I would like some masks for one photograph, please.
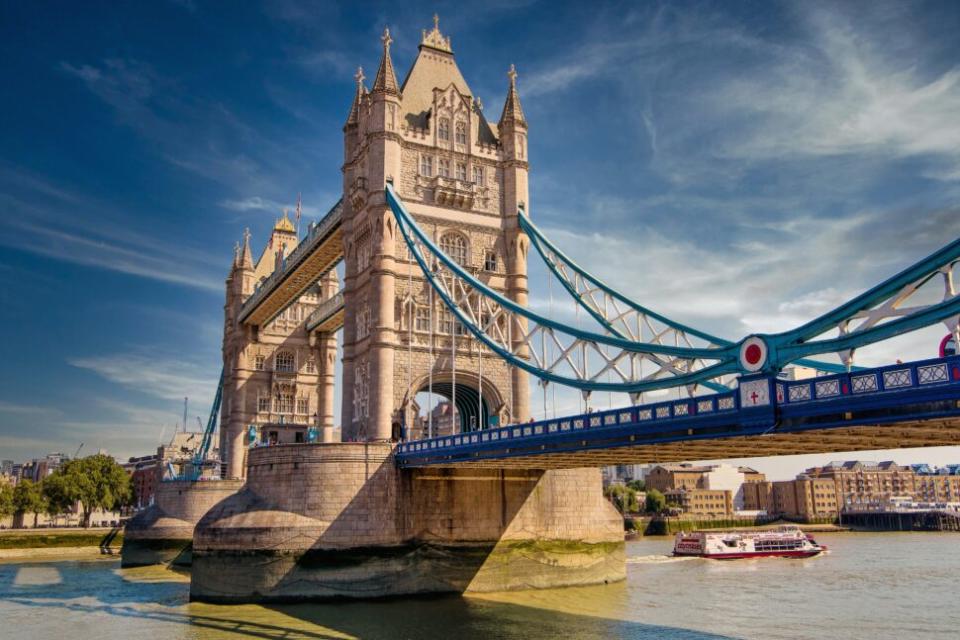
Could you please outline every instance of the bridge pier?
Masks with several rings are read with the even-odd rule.
[[[242,480],[200,481],[180,480],[161,482],[156,489],[154,503],[151,507],[139,513],[127,523],[124,533],[124,541],[121,552],[121,566],[126,567],[169,563],[190,564],[190,549],[194,528],[203,515],[215,505],[236,492],[244,485]]]
[[[216,602],[292,601],[340,597],[363,598],[446,592],[460,593],[595,584],[625,579],[625,556],[621,517],[603,497],[599,470],[397,469],[391,445],[383,443],[290,444],[250,450],[247,484],[242,491],[216,506],[201,519],[195,531],[191,599]]]

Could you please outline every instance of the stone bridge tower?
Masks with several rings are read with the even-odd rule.
[[[343,190],[344,194],[345,318],[344,332],[342,430],[344,441],[396,439],[404,428],[410,437],[422,435],[415,426],[417,393],[426,390],[455,401],[460,418],[455,431],[474,429],[494,421],[523,421],[529,416],[527,374],[501,361],[460,328],[427,283],[408,251],[385,199],[384,184],[391,181],[414,218],[445,252],[484,282],[520,304],[527,305],[527,238],[519,228],[516,213],[528,200],[527,126],[516,89],[516,75],[511,66],[508,92],[499,123],[492,125],[458,69],[449,38],[441,34],[436,16],[432,30],[424,30],[416,59],[402,84],[397,81],[390,53],[391,38],[388,30],[383,35],[383,52],[371,89],[365,87],[362,71],[358,72],[356,93],[344,129]]]

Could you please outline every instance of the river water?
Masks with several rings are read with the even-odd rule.
[[[803,560],[763,559],[725,562],[667,557],[673,542],[665,537],[628,542],[628,580],[615,585],[473,596],[404,599],[367,603],[220,606],[188,602],[189,575],[158,567],[121,570],[116,559],[73,561],[0,563],[0,638],[137,639],[336,638],[514,638],[519,640],[613,638],[705,640],[725,638],[796,639],[960,638],[960,535],[930,533],[819,534],[817,538],[831,548],[830,554]]]

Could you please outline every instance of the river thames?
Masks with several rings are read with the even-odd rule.
[[[321,604],[220,606],[188,602],[189,575],[162,568],[120,569],[117,559],[0,563],[0,638],[52,638],[89,639],[152,638],[209,640],[223,638],[511,638],[522,639],[646,638],[695,640],[720,638],[797,639],[957,638],[960,627],[960,535],[931,533],[818,534],[817,538],[832,549],[824,556],[803,560],[768,559],[726,562],[670,558],[671,538],[650,538],[628,543],[628,581],[605,586],[471,596]]]

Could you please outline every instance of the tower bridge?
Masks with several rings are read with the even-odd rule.
[[[170,483],[154,510],[138,517],[127,530],[130,547],[164,546],[175,530],[193,532],[192,597],[225,601],[376,596],[445,591],[477,591],[595,583],[624,578],[622,519],[602,497],[599,467],[611,464],[960,444],[960,361],[956,356],[868,369],[856,366],[857,349],[938,323],[960,339],[959,239],[832,311],[790,331],[728,340],[672,320],[607,285],[572,260],[534,225],[528,187],[527,126],[512,65],[498,122],[491,122],[457,66],[450,37],[441,33],[436,16],[403,83],[395,77],[389,30],[371,87],[360,69],[344,129],[343,198],[301,238],[286,215],[277,222],[259,259],[254,261],[248,233],[238,247],[226,286],[221,452],[226,461],[220,502],[211,483]],[[535,421],[530,418],[530,380],[574,388],[586,398],[596,391],[623,392],[631,399],[624,408]],[[528,309],[527,261],[540,258],[586,324],[573,326]],[[459,417],[445,432],[418,425],[420,392],[449,399]],[[341,439],[336,441],[333,419],[336,332],[342,334]],[[784,380],[779,374],[790,364],[801,364],[821,374],[808,380]],[[678,398],[645,404],[643,393],[667,390]],[[833,353],[840,363],[816,360]]]

